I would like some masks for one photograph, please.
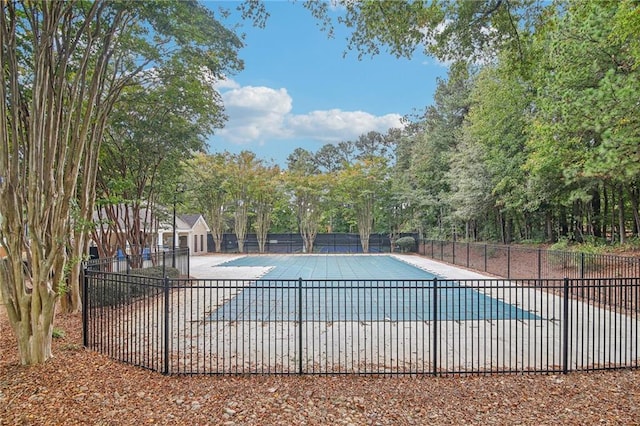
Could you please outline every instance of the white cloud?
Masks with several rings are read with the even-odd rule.
[[[223,86],[217,85],[222,94],[226,111],[229,118],[224,128],[217,132],[218,136],[236,144],[263,143],[269,139],[290,140],[315,140],[327,143],[354,140],[361,135],[370,131],[386,132],[389,128],[402,127],[401,116],[397,114],[389,114],[378,116],[362,111],[344,111],[337,109],[312,111],[306,114],[291,114],[293,99],[284,88],[277,89],[261,86],[240,86],[228,79],[224,86],[231,90],[220,90]]]
[[[375,116],[369,113],[361,111],[344,111],[336,109],[325,111],[315,111],[302,115],[293,115],[287,118],[287,125],[296,136],[301,138],[314,139],[326,142],[337,142],[357,139],[361,135],[370,131],[386,132],[389,128],[402,127],[400,114],[389,114],[382,116]]]
[[[215,81],[214,84],[215,88],[219,90],[226,89],[228,89],[239,88],[240,86],[237,82],[231,79],[230,79],[224,78],[226,79]]]

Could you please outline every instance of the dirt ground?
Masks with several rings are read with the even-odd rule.
[[[441,377],[331,376],[163,376],[157,373],[122,364],[97,353],[85,350],[81,344],[81,319],[79,315],[58,315],[55,328],[64,331],[64,337],[54,339],[54,358],[40,366],[26,367],[18,365],[16,344],[8,323],[4,309],[0,309],[0,425],[140,425],[144,424],[213,425],[418,425],[470,424],[583,425],[589,424],[640,425],[640,370],[630,370],[559,375],[464,376]]]

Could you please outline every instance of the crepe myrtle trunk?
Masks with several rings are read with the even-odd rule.
[[[19,362],[23,365],[27,365],[43,363],[52,356],[52,338],[55,308],[59,296],[53,289],[55,284],[50,275],[44,272],[44,268],[36,266],[31,268],[21,258],[15,261],[10,254],[7,258],[3,259],[0,268],[0,288],[12,331],[17,341]]]

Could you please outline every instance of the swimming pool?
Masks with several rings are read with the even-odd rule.
[[[436,275],[403,262],[391,256],[366,255],[291,255],[287,256],[248,256],[230,261],[218,266],[254,266],[273,267],[269,272],[212,313],[211,320],[297,321],[416,321],[447,320],[457,321],[474,320],[488,320],[539,319],[535,314],[484,294],[476,289],[462,286],[451,280],[438,279],[438,289],[434,289]]]

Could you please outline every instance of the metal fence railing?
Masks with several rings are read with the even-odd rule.
[[[506,278],[535,278],[542,279],[579,278],[640,277],[640,258],[620,256],[549,250],[516,246],[461,242],[426,240],[418,244],[418,252],[423,256]]]
[[[320,233],[315,236],[313,252],[318,253],[363,253],[360,236],[356,233]],[[266,253],[302,253],[304,245],[302,237],[299,233],[283,233],[279,234],[268,234],[264,248]],[[394,251],[388,234],[375,233],[370,235],[369,242],[369,253],[388,253]],[[225,253],[238,253],[238,240],[236,234],[224,234],[222,240],[221,251]],[[247,234],[244,241],[243,253],[259,253],[259,248],[256,234]],[[209,252],[214,252],[213,238],[209,234],[208,248]],[[410,233],[402,233],[397,237],[412,236],[417,239],[418,234]]]
[[[170,268],[177,269],[177,274],[183,276],[189,276],[189,248],[178,248],[173,250],[145,253],[138,255],[126,255],[107,258],[101,258],[91,259],[85,262],[84,267],[89,270],[96,271],[129,274],[141,269],[157,268],[161,269]],[[164,272],[161,276],[165,276]]]
[[[208,280],[162,279],[87,270],[85,278],[85,346],[125,362],[168,374],[421,374],[438,375],[457,374],[566,372],[584,370],[635,368],[639,367],[640,318],[639,314],[640,278],[597,279],[475,280],[276,280]]]

